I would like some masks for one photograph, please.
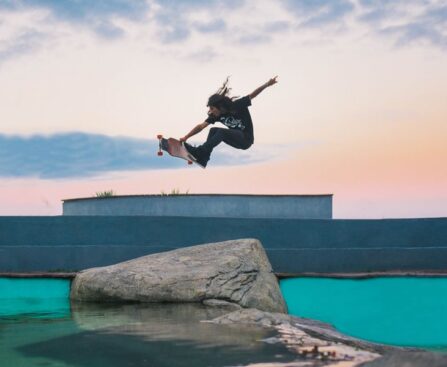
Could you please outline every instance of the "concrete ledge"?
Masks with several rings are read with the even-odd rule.
[[[161,216],[247,218],[281,218],[304,219],[332,219],[332,195],[257,195],[189,194],[187,195],[152,195],[116,196],[101,198],[89,198],[69,199],[63,200],[63,216],[89,215],[114,216]]]

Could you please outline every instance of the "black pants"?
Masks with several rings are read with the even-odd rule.
[[[209,155],[216,146],[222,142],[223,142],[237,149],[248,149],[252,145],[252,141],[246,138],[243,132],[239,130],[214,127],[210,129],[206,142],[200,147],[203,150],[204,154]]]

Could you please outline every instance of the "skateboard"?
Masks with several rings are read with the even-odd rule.
[[[183,159],[187,161],[190,166],[193,162],[200,166],[200,167],[205,168],[195,160],[193,156],[187,151],[182,142],[176,139],[172,138],[166,139],[161,135],[157,135],[157,139],[159,140],[159,147],[158,156],[163,156],[163,151],[167,151],[169,155]]]

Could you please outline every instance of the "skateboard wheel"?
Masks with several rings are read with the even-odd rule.
[[[190,165],[194,163],[192,161],[188,161],[188,165]]]
[[[163,152],[161,151],[160,151],[156,154],[159,156],[163,156]]]
[[[158,140],[159,139],[162,139],[164,137],[161,135],[157,135]]]

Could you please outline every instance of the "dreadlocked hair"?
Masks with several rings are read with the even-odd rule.
[[[229,76],[228,76],[221,87],[217,90],[215,94],[211,95],[208,100],[207,106],[210,107],[212,106],[217,108],[222,111],[229,112],[233,112],[233,99],[238,97],[228,97],[231,90],[229,86]]]
[[[229,80],[230,76],[228,76],[221,87],[217,90],[215,94],[217,94],[223,96],[228,96],[231,89],[229,86]]]

